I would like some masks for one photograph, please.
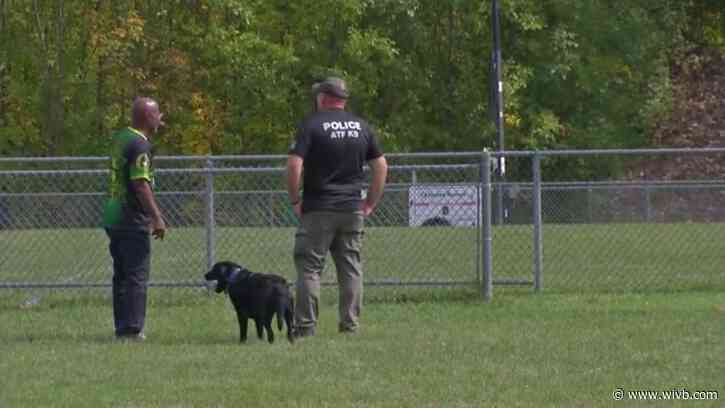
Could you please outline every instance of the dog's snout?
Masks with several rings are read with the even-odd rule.
[[[207,289],[210,290],[214,290],[218,288],[218,279],[214,271],[209,271],[203,275],[205,280],[204,284]]]

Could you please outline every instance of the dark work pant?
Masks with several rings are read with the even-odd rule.
[[[146,312],[147,288],[150,266],[150,240],[149,233],[144,231],[123,231],[107,229],[106,231],[110,239],[109,249],[113,260],[113,272],[112,287],[114,322],[116,335],[134,334],[143,331]]]

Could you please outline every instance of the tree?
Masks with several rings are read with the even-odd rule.
[[[6,155],[105,154],[111,131],[128,124],[129,106],[134,96],[145,95],[158,99],[169,123],[156,139],[160,154],[284,153],[297,123],[310,109],[310,85],[328,74],[345,76],[352,91],[349,107],[368,118],[380,135],[386,151],[476,150],[494,145],[495,131],[489,116],[490,3],[459,0],[160,0],[149,2],[126,0],[0,0],[0,153]],[[681,50],[696,47],[723,47],[723,5],[717,0],[634,0],[623,4],[606,0],[502,0],[506,146],[512,149],[646,146],[653,125],[668,114],[672,96],[669,67]],[[566,168],[555,165],[559,172],[583,177],[600,169]]]

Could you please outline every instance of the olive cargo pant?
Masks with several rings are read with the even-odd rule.
[[[354,331],[358,329],[363,297],[361,254],[364,221],[362,213],[320,211],[304,213],[295,236],[294,258],[297,274],[295,317],[295,326],[303,331],[315,328],[319,312],[320,276],[324,268],[326,255],[329,249],[336,266],[339,294],[339,331]]]

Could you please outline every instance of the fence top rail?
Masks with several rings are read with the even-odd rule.
[[[272,160],[283,159],[287,157],[286,155],[231,155],[209,156],[194,155],[182,156],[168,156],[160,155],[154,157],[154,161],[207,161],[236,160],[243,161],[266,160]],[[109,160],[110,156],[61,156],[57,157],[0,157],[0,163],[33,163],[56,162],[96,162]]]
[[[283,167],[230,167],[216,168],[212,166],[210,167],[188,168],[162,168],[154,170],[156,174],[216,174],[239,173],[283,173],[287,170]],[[0,170],[0,176],[42,176],[101,175],[106,174],[110,171],[107,169],[51,169],[47,170]],[[458,170],[474,168],[478,167],[478,164],[440,164],[438,165],[393,165],[389,166],[389,171],[440,170]],[[364,170],[369,172],[369,168],[365,166]]]
[[[494,157],[518,157],[553,156],[640,155],[657,155],[702,154],[725,153],[725,147],[706,147],[704,148],[655,148],[633,149],[582,149],[560,150],[505,150],[501,151],[489,150],[489,154]],[[163,156],[156,156],[154,160],[163,161],[208,161],[212,162],[227,160],[244,161],[267,160],[282,160],[287,158],[286,154],[253,154],[249,155],[195,155],[181,156],[177,155]],[[21,163],[66,162],[95,162],[108,160],[109,156],[69,156],[47,157],[19,157],[0,157],[0,163]],[[484,151],[463,151],[461,152],[426,152],[392,153],[385,154],[389,158],[468,158],[481,157]]]
[[[563,150],[519,150],[489,151],[490,155],[494,157],[519,157],[548,156],[608,156],[631,155],[649,156],[658,155],[677,155],[706,154],[725,153],[725,147],[709,147],[707,148],[660,148],[630,149],[585,149]]]
[[[69,156],[47,157],[30,157],[21,156],[17,157],[0,157],[0,163],[33,163],[56,162],[85,162],[104,161],[110,158],[107,156]]]
[[[167,156],[163,155],[155,156],[153,160],[162,161],[244,161],[267,160],[283,160],[287,158],[287,154],[253,154],[249,155],[173,155]],[[0,163],[12,163],[19,162],[32,163],[55,162],[90,162],[105,161],[110,158],[107,156],[69,156],[47,157],[0,157]],[[429,152],[407,153],[389,153],[384,156],[390,158],[445,158],[480,157],[483,152]]]
[[[705,179],[699,180],[688,180],[684,179],[666,180],[647,179],[645,180],[638,180],[584,181],[542,181],[541,184],[550,187],[579,187],[583,188],[592,187],[606,187],[629,186],[645,186],[643,187],[654,186],[674,187],[683,186],[710,186],[725,187],[725,181],[721,180],[709,180]],[[506,182],[492,183],[506,187],[520,187],[524,186],[531,187],[535,183],[527,181],[523,182],[509,181]]]

